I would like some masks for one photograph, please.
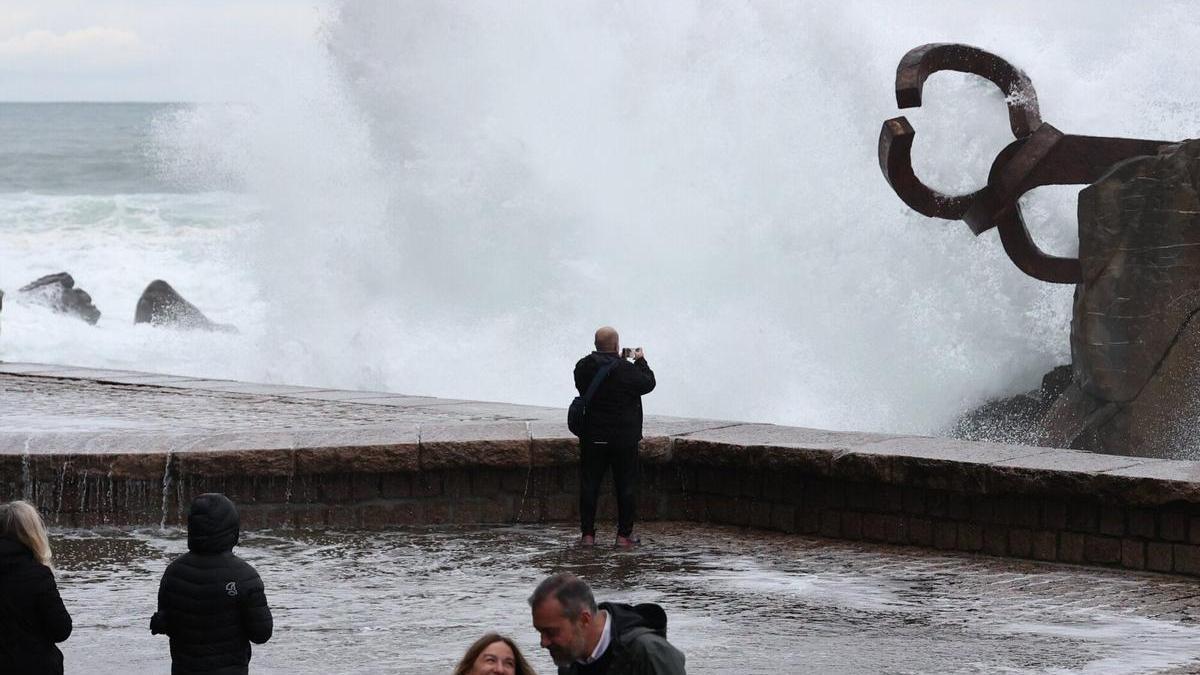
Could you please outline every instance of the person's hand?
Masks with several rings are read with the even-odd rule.
[[[635,360],[642,359],[644,358],[644,353],[642,348],[639,347],[634,350],[633,355]]]
[[[166,623],[165,616],[160,612],[155,612],[151,618],[150,627],[153,636],[154,635],[166,633]]]

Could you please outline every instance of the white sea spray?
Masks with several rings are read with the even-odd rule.
[[[993,232],[974,238],[964,226],[912,214],[886,186],[874,155],[880,122],[904,112],[917,130],[917,172],[940,189],[962,193],[981,186],[994,154],[1010,140],[1002,93],[970,75],[938,74],[929,80],[922,109],[897,111],[892,92],[895,65],[907,49],[929,41],[961,41],[995,51],[1026,70],[1038,92],[1043,118],[1068,133],[1174,139],[1195,136],[1200,128],[1200,67],[1181,50],[1145,46],[1194,43],[1200,30],[1183,3],[1140,8],[1135,22],[1120,3],[975,7],[959,3],[849,4],[800,3],[708,4],[678,1],[640,5],[531,3],[519,12],[502,3],[346,3],[323,31],[328,61],[268,82],[245,103],[172,110],[157,117],[150,156],[166,174],[217,206],[146,206],[146,197],[98,197],[112,214],[93,222],[71,214],[42,229],[14,214],[80,209],[71,201],[31,206],[8,194],[0,205],[0,286],[8,290],[42,273],[68,269],[106,313],[96,329],[7,301],[0,358],[126,367],[222,377],[560,405],[571,397],[569,370],[598,324],[616,324],[627,344],[644,346],[661,382],[645,404],[653,412],[777,422],[821,427],[931,433],[985,398],[1033,388],[1042,373],[1067,359],[1071,289],[1027,279],[1006,259]],[[240,325],[241,335],[186,334],[129,325],[138,292],[155,277],[165,278],[216,320]],[[1052,253],[1074,253],[1074,188],[1041,188],[1023,200],[1034,235]]]

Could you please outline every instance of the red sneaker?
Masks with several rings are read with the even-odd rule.
[[[595,545],[595,539],[594,535],[582,535],[580,542],[580,545],[584,547],[590,547]]]
[[[629,537],[617,535],[615,546],[622,548],[632,548],[640,544],[640,537],[631,534]]]

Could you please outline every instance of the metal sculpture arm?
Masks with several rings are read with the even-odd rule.
[[[924,82],[931,74],[946,70],[975,74],[994,83],[1005,95],[1013,137],[1020,138],[1034,132],[1042,123],[1035,90],[1026,74],[1000,57],[972,46],[952,43],[932,43],[912,49],[902,59],[897,69],[895,90],[898,107],[903,109],[921,106]]]
[[[1055,283],[1077,283],[1082,280],[1079,260],[1048,255],[1035,244],[1023,220],[1018,201],[1023,194],[1042,185],[1088,184],[1095,181],[1116,163],[1135,156],[1154,154],[1168,141],[1066,135],[1041,120],[1036,93],[1031,82],[1022,71],[996,55],[962,44],[927,44],[908,51],[897,68],[896,95],[899,108],[920,106],[923,86],[929,75],[945,69],[976,74],[996,84],[1005,94],[1014,141],[1004,148],[993,163],[986,186],[969,195],[945,195],[923,184],[912,169],[911,152],[915,131],[904,116],[884,121],[879,140],[879,166],[895,192],[909,207],[926,216],[965,221],[976,236],[997,227],[1006,253],[1018,268],[1034,278]]]

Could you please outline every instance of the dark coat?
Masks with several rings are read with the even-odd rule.
[[[31,550],[16,540],[0,537],[0,673],[63,674],[63,655],[55,644],[66,640],[72,632],[72,621],[60,597],[52,571],[46,566],[35,560]]]
[[[255,569],[232,553],[239,536],[239,519],[235,505],[223,495],[211,493],[198,496],[193,502],[188,519],[188,551],[169,565],[161,581],[158,596],[158,609],[151,621],[151,633],[166,633],[170,638],[172,673],[176,675],[198,673],[230,675],[247,673],[251,654],[250,642],[263,644],[272,636],[273,622],[261,579]]]
[[[576,663],[558,669],[560,675],[686,675],[684,654],[666,640],[667,616],[659,605],[647,603],[634,606],[615,603],[600,603],[599,608],[608,612],[612,625],[610,646],[597,662],[587,665]]]
[[[585,393],[600,367],[614,360],[619,361],[599,387],[588,406],[582,439],[594,441],[605,441],[625,445],[635,444],[642,439],[642,424],[643,418],[641,396],[652,391],[656,384],[654,374],[644,358],[631,363],[614,353],[594,352],[578,361],[574,370],[575,385],[581,396]]]

